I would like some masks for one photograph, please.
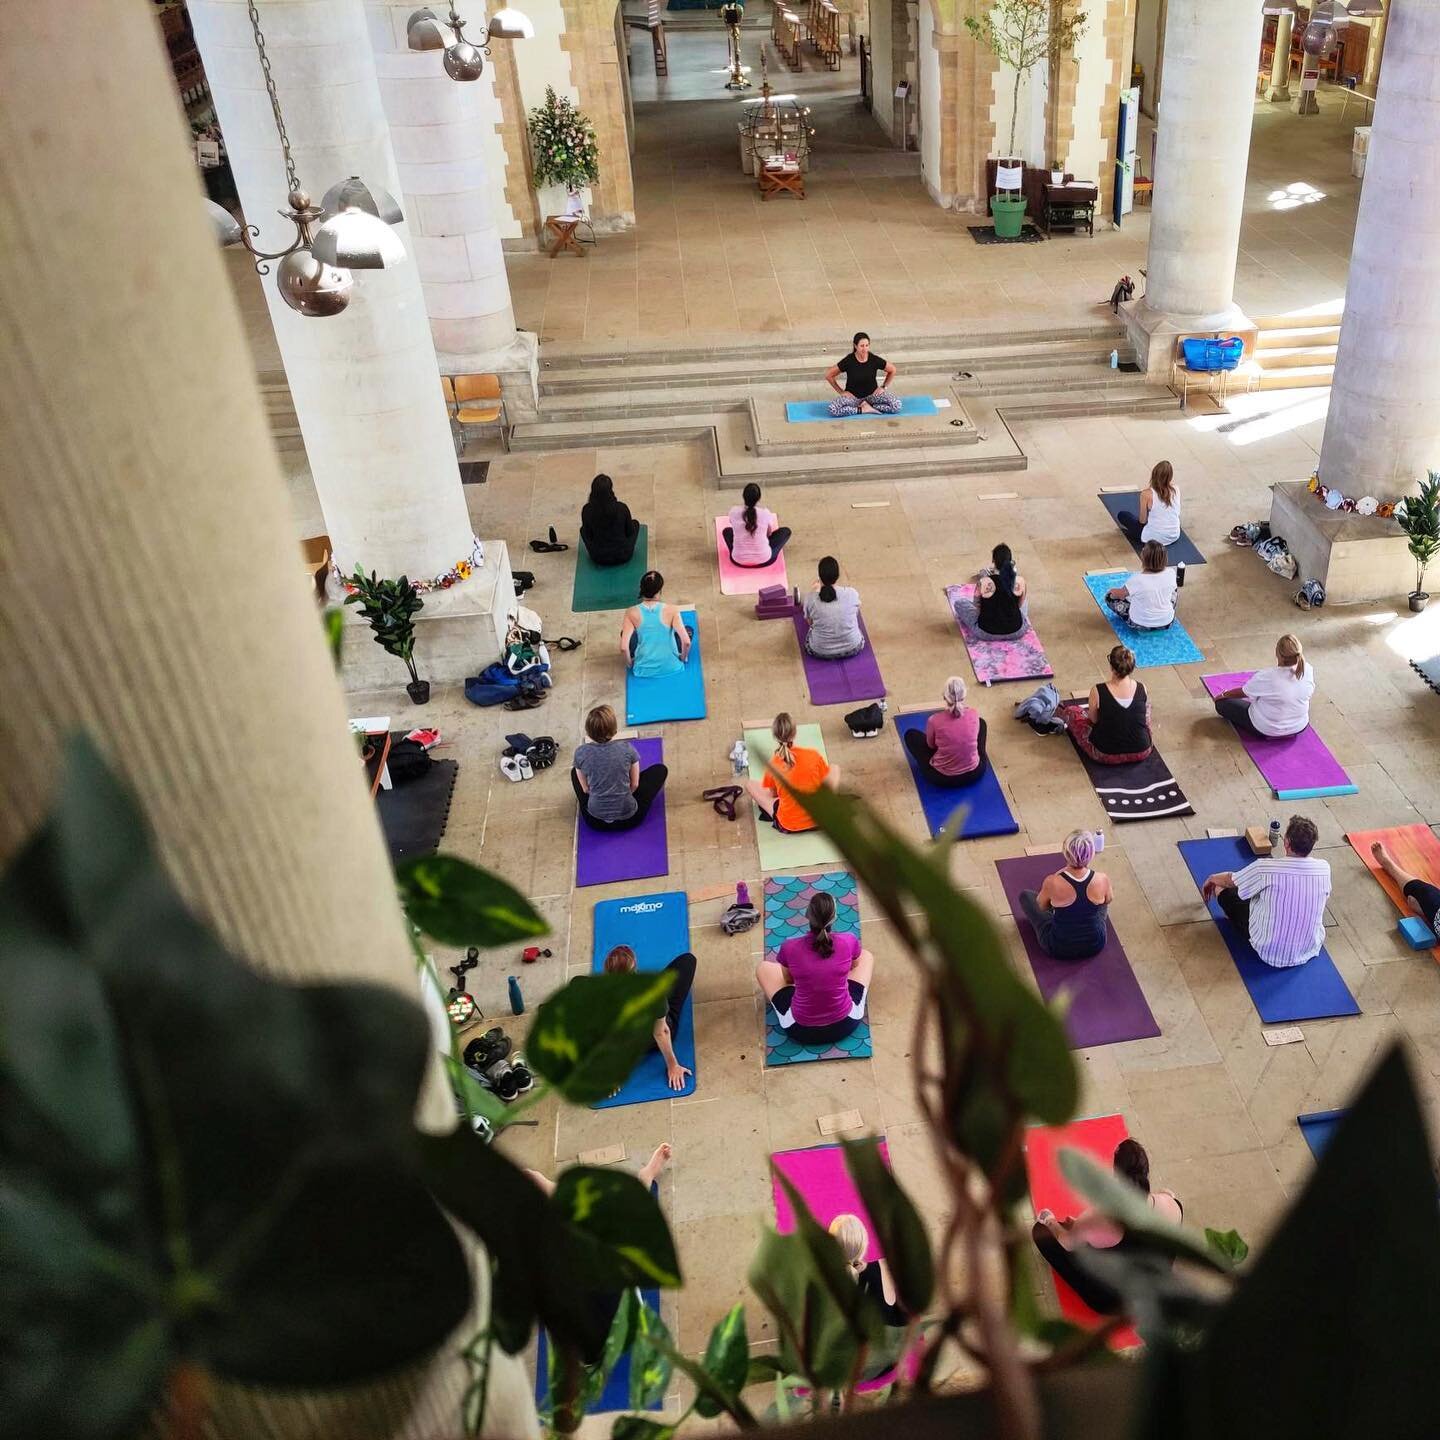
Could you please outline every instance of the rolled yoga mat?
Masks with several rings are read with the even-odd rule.
[[[626,669],[626,722],[631,725],[703,719],[707,711],[700,633],[696,611],[688,606],[680,611],[682,622],[691,630],[692,641],[687,662],[675,673],[657,677],[636,677],[631,669]]]
[[[1294,736],[1275,738],[1254,736],[1237,730],[1240,742],[1278,799],[1289,800],[1335,796],[1358,793],[1358,789],[1311,726]],[[1248,671],[1202,676],[1202,682],[1212,698],[1226,690],[1242,686],[1255,672]]]
[[[966,646],[977,680],[988,686],[994,682],[1052,677],[1053,673],[1037,635],[1027,620],[1023,629],[1014,636],[1001,638],[991,637],[964,623],[954,613],[953,600],[958,597],[971,598],[975,589],[973,582],[962,585],[945,587],[946,599]]]
[[[571,608],[575,612],[623,609],[639,601],[639,581],[648,568],[648,527],[641,524],[632,557],[625,565],[597,567],[591,559],[583,541],[578,538],[575,548],[576,566]]]
[[[1414,912],[1400,889],[1372,856],[1370,848],[1374,841],[1382,841],[1400,866],[1422,880],[1440,885],[1440,842],[1427,825],[1417,824],[1373,830],[1349,832],[1345,838],[1398,909],[1402,917],[1415,916]],[[1429,952],[1440,961],[1440,946]]]
[[[760,816],[756,807],[750,802],[755,815],[757,843],[762,871],[842,862],[842,858],[834,843],[816,829],[792,835],[782,833]],[[749,779],[762,780],[776,747],[769,727],[744,730],[744,739],[749,755]],[[812,723],[798,725],[796,743],[803,747],[818,750],[823,756],[826,752],[820,727]]]
[[[1318,1160],[1330,1142],[1346,1112],[1343,1108],[1324,1112],[1315,1112],[1297,1117],[1297,1122],[1313,1157]]]
[[[1048,956],[1040,947],[1033,927],[1021,909],[1018,896],[1022,890],[1038,890],[1046,877],[1064,867],[1064,855],[1057,854],[1025,856],[996,861],[1000,879],[1042,996],[1050,1003],[1063,993],[1067,1002],[1063,1020],[1073,1048],[1078,1049],[1158,1036],[1160,1030],[1111,923],[1107,922],[1107,945],[1092,959],[1063,960]]]
[[[1156,748],[1145,759],[1120,765],[1110,765],[1096,761],[1082,751],[1071,736],[1072,744],[1109,818],[1119,823],[1191,815],[1195,812]],[[1084,701],[1063,701],[1061,707],[1085,705]]]
[[[857,655],[843,659],[822,659],[811,655],[804,644],[810,626],[803,614],[797,613],[792,619],[812,705],[846,704],[885,697],[886,689],[863,618],[859,619],[860,630],[865,639],[865,647]]]
[[[1304,1020],[1360,1014],[1359,1008],[1326,949],[1301,966],[1277,968],[1260,961],[1246,938],[1239,935],[1213,899],[1207,907],[1263,1023],[1267,1024],[1291,1023]],[[1239,870],[1256,858],[1242,839],[1233,837],[1180,841],[1177,846],[1198,889],[1210,874]]]
[[[1208,563],[1205,558],[1182,528],[1179,539],[1166,547],[1168,559],[1172,566],[1182,561],[1188,568]],[[1116,520],[1122,509],[1138,516],[1140,491],[1136,490],[1122,493],[1101,493],[1098,497],[1112,518]],[[1141,546],[1122,530],[1122,533],[1138,556]]]
[[[1104,601],[1107,591],[1120,587],[1132,572],[1124,570],[1084,576],[1084,584],[1119,640],[1135,652],[1137,669],[1199,662],[1205,660],[1203,653],[1188,634],[1178,616],[1166,630],[1146,630],[1132,625],[1115,614]]]
[[[665,794],[663,790],[654,801],[644,822],[633,829],[614,832],[594,830],[577,814],[576,885],[581,887],[668,875],[668,853]],[[663,760],[663,744],[659,738],[630,740],[638,753],[642,770]]]
[[[894,414],[880,414],[868,412],[847,416],[834,416],[829,413],[829,401],[786,402],[786,419],[792,423],[799,423],[843,419],[853,420],[860,419],[872,421],[905,417],[930,416],[938,414],[940,407],[932,396],[906,396],[901,399],[900,410]]]
[[[904,743],[904,735],[912,731],[924,732],[926,723],[933,710],[896,715],[895,726],[932,837],[936,837],[955,811],[964,808],[966,816],[956,838],[961,840],[1016,833],[1020,828],[1009,807],[993,764],[987,759],[983,776],[970,786],[954,789],[938,786],[924,774]]]
[[[679,891],[607,900],[596,903],[593,915],[592,973],[602,973],[606,956],[616,945],[626,944],[635,951],[637,971],[648,973],[659,971],[680,955],[691,950],[686,892]],[[695,1093],[697,1077],[693,990],[684,1005],[672,1044],[677,1060],[692,1071],[681,1090],[670,1090],[663,1055],[653,1047],[642,1057],[621,1089],[614,1095],[591,1104],[596,1109],[681,1098]]]
[[[727,595],[758,594],[762,588],[769,586],[785,587],[787,583],[786,561],[783,552],[771,563],[763,567],[740,566],[732,559],[726,547],[722,532],[730,523],[728,515],[715,518],[715,536],[721,593]]]

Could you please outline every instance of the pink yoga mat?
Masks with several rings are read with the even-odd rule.
[[[860,629],[865,638],[865,648],[856,655],[845,659],[825,659],[812,656],[804,646],[810,623],[798,612],[793,621],[812,705],[840,704],[885,697],[886,689],[863,619],[859,620]]]
[[[1001,638],[992,637],[963,622],[954,610],[955,598],[972,598],[976,586],[972,582],[962,585],[944,587],[947,603],[964,640],[977,680],[988,686],[994,682],[1052,677],[1053,672],[1037,635],[1027,619],[1024,629],[1013,636]]]
[[[1358,789],[1311,726],[1296,735],[1276,739],[1258,737],[1236,730],[1242,745],[1278,798],[1283,800],[1358,793]],[[1242,686],[1256,672],[1246,671],[1200,677],[1208,692],[1213,697],[1226,690]]]
[[[779,584],[783,586],[788,582],[784,552],[771,564],[759,569],[737,565],[728,552],[721,532],[730,523],[727,515],[715,519],[715,533],[721,590],[724,595],[756,594],[764,586]]]
[[[773,1155],[773,1164],[798,1190],[819,1223],[826,1228],[839,1214],[854,1213],[865,1225],[871,1241],[864,1256],[867,1263],[881,1257],[872,1225],[848,1172],[841,1145],[825,1145],[811,1148],[780,1152]],[[771,1179],[777,1228],[783,1235],[795,1229],[795,1216],[788,1197],[778,1179]],[[889,1167],[888,1146],[882,1139],[878,1147],[883,1162]]]

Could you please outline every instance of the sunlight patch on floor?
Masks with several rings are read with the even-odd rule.
[[[1242,447],[1287,433],[1324,416],[1328,409],[1330,390],[1317,388],[1299,393],[1301,398],[1280,400],[1278,391],[1254,391],[1228,397],[1226,410],[1214,413],[1195,415],[1187,421],[1191,428],[1201,432],[1222,434],[1233,446]]]

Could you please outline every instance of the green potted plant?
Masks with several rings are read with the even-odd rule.
[[[430,684],[419,677],[414,661],[414,617],[424,606],[423,599],[407,577],[401,576],[398,580],[380,579],[373,572],[368,576],[358,567],[347,583],[354,588],[344,603],[359,605],[362,616],[370,624],[375,641],[387,652],[405,662],[411,678],[406,687],[410,699],[416,704],[426,704],[430,697]]]
[[[545,103],[530,112],[528,123],[531,144],[533,177],[537,187],[563,186],[569,195],[578,195],[582,186],[593,184],[598,178],[598,144],[593,125],[568,97],[557,96],[553,87],[547,87]]]
[[[1000,0],[982,15],[965,17],[965,26],[973,38],[991,51],[1014,74],[1008,150],[1002,164],[1024,163],[1014,158],[1021,82],[1041,59],[1055,59],[1073,49],[1087,22],[1087,13],[1069,8],[1065,0]],[[1000,190],[997,170],[997,186],[989,201],[996,235],[1013,238],[1021,234],[1027,202],[1022,191]]]
[[[1417,613],[1424,610],[1429,598],[1423,587],[1427,567],[1440,550],[1440,471],[1431,470],[1420,484],[1418,495],[1407,497],[1395,510],[1395,518],[1406,535],[1409,552],[1417,566],[1416,588],[1408,596],[1409,610]]]

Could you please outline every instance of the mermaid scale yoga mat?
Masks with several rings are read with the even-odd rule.
[[[787,940],[809,933],[804,913],[812,897],[819,892],[829,893],[836,902],[835,932],[859,935],[858,888],[855,878],[846,871],[829,871],[818,874],[766,878],[764,885],[764,958],[776,961],[780,946]],[[808,1045],[790,1038],[775,1018],[773,1009],[766,1003],[766,1067],[813,1061],[868,1058],[873,1054],[868,1016],[849,1036],[832,1044]]]
[[[668,850],[665,794],[663,790],[654,801],[644,822],[634,829],[617,832],[604,832],[593,829],[577,815],[576,885],[580,887],[661,876],[668,874]],[[657,739],[632,739],[642,769],[663,760],[663,743]]]
[[[576,538],[576,567],[571,609],[576,612],[622,609],[638,602],[640,580],[648,568],[648,528],[641,524],[631,560],[622,566],[595,566],[582,539]]]
[[[751,804],[756,816],[757,843],[762,871],[839,862],[842,857],[832,841],[817,830],[794,834],[784,834],[760,817],[757,809]],[[773,736],[767,727],[744,730],[744,739],[749,755],[749,779],[762,780],[775,749]],[[826,754],[825,747],[819,726],[812,723],[797,726],[797,744]]]
[[[1026,1131],[1025,1152],[1030,1194],[1035,1212],[1048,1208],[1061,1220],[1082,1214],[1091,1207],[1071,1189],[1059,1170],[1058,1157],[1062,1148],[1082,1151],[1108,1170],[1112,1163],[1115,1148],[1129,1135],[1123,1116],[1111,1115],[1079,1120],[1060,1127],[1031,1127]],[[1095,1329],[1106,1320],[1091,1310],[1059,1276],[1053,1276],[1058,1303],[1065,1318],[1088,1329]],[[1109,1341],[1111,1349],[1127,1349],[1139,1344],[1139,1335],[1128,1325],[1118,1329]]]
[[[1179,539],[1166,547],[1168,560],[1171,566],[1183,561],[1187,568],[1207,563],[1206,559],[1182,529]],[[1120,512],[1126,510],[1138,516],[1140,491],[1136,490],[1122,493],[1102,493],[1098,497],[1113,519],[1117,519]],[[1122,530],[1124,536],[1138,555],[1141,546]]]
[[[731,558],[721,532],[730,524],[728,514],[715,518],[715,534],[721,593],[729,595],[756,594],[764,587],[774,585],[787,586],[786,564],[783,552],[772,563],[762,567],[740,566]]]
[[[1166,630],[1148,630],[1137,628],[1113,613],[1105,603],[1105,593],[1122,585],[1130,573],[1124,570],[1084,576],[1084,583],[1105,618],[1118,638],[1135,653],[1137,668],[1194,663],[1204,660],[1204,655],[1185,630],[1178,618]]]
[[[1359,1014],[1359,1008],[1325,948],[1318,955],[1300,966],[1277,968],[1260,961],[1246,938],[1239,935],[1213,899],[1207,907],[1263,1023],[1278,1024]],[[1199,889],[1210,874],[1238,870],[1256,858],[1240,838],[1223,837],[1178,842],[1182,857]]]
[[[1279,800],[1290,800],[1344,795],[1358,793],[1358,786],[1354,784],[1311,726],[1296,735],[1278,738],[1264,738],[1237,731],[1242,745]],[[1202,676],[1202,682],[1211,696],[1242,686],[1255,672],[1249,671]]]
[[[886,689],[863,619],[859,620],[860,631],[865,638],[865,648],[855,656],[840,660],[816,658],[804,647],[810,624],[802,614],[795,614],[793,622],[812,705],[823,705],[849,703],[885,697]]]
[[[1109,818],[1119,823],[1191,815],[1194,811],[1157,749],[1143,760],[1119,765],[1103,764],[1092,759],[1075,745],[1075,750]],[[1083,701],[1066,701],[1061,708],[1083,705]]]
[[[1048,1004],[1064,994],[1066,1004],[1064,1023],[1073,1048],[1077,1049],[1158,1036],[1161,1032],[1115,932],[1107,921],[1107,945],[1094,957],[1082,960],[1058,960],[1041,950],[1033,927],[1021,909],[1018,896],[1022,890],[1038,890],[1046,877],[1064,867],[1064,856],[1057,853],[997,860],[997,870],[1039,988]]]
[[[637,677],[627,667],[626,678],[626,706],[627,724],[633,725],[701,719],[707,714],[705,687],[699,628],[696,610],[688,607],[680,611],[683,623],[691,630],[692,642],[687,663],[673,674],[656,677]]]
[[[871,420],[936,415],[940,408],[933,397],[923,396],[907,396],[902,398],[899,411],[894,414],[881,415],[874,412],[838,417],[829,414],[829,401],[786,402],[786,419],[792,423],[812,422],[839,419],[860,419]]]
[[[1052,677],[1053,673],[1037,635],[1028,621],[1022,631],[1012,637],[994,638],[960,621],[954,612],[954,599],[974,597],[974,582],[945,588],[946,598],[966,646],[977,679],[986,686],[995,682]]]
[[[1346,839],[1404,917],[1414,914],[1400,889],[1371,854],[1371,844],[1376,841],[1383,842],[1401,868],[1421,879],[1440,885],[1440,841],[1424,823],[1405,826],[1347,833]],[[1440,946],[1429,952],[1440,962]]]
[[[1020,827],[1010,810],[993,764],[987,763],[984,775],[971,786],[960,789],[950,789],[936,785],[926,777],[904,743],[904,735],[911,731],[923,732],[931,711],[902,714],[895,717],[895,724],[932,838],[936,836],[955,811],[964,808],[967,813],[956,839],[967,839],[1017,833]]]

